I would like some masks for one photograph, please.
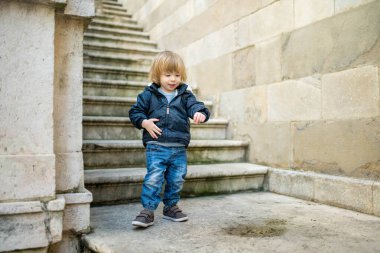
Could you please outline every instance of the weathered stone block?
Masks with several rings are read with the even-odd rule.
[[[228,53],[232,52],[236,49],[234,33],[235,33],[235,25],[231,24],[219,30],[209,34],[205,36],[184,48],[180,50],[181,55],[183,55],[185,59],[187,66],[191,66],[199,64],[207,60],[217,58]]]
[[[72,153],[56,154],[56,187],[58,192],[63,192],[81,188],[83,185],[83,156],[81,151],[76,153]]]
[[[347,178],[331,176],[324,176],[320,175],[315,178],[314,190],[315,192],[314,197],[316,201],[327,204],[370,214],[374,213],[373,212],[373,206],[372,183],[371,181],[359,180]]]
[[[372,64],[377,65],[380,61],[380,54],[378,53],[380,49],[380,29],[377,28],[380,26],[380,1],[374,1],[374,2],[356,9],[323,20],[290,33],[283,36],[282,69],[282,79],[295,79],[301,77],[313,75],[315,73],[329,73],[347,69],[362,65],[367,65]]]
[[[0,203],[0,251],[19,250],[34,248],[40,248],[45,247],[50,243],[60,241],[62,234],[62,216],[65,203],[63,198],[58,198],[47,203],[41,203],[40,201],[22,202]]]
[[[57,195],[65,198],[66,205],[63,216],[63,230],[66,231],[84,232],[89,229],[90,221],[90,204],[92,201],[92,195],[89,191],[82,193],[76,193]]]
[[[240,47],[244,47],[255,43],[291,30],[293,29],[293,1],[289,0],[281,0],[283,1],[278,1],[265,8],[239,20],[237,26],[237,40],[236,44]]]
[[[234,89],[238,89],[248,87],[254,86],[256,82],[256,73],[258,73],[256,69],[257,60],[257,56],[254,45],[253,47],[248,47],[234,52],[232,58],[232,72]]]
[[[234,81],[233,83],[232,64],[232,54],[228,54],[221,57],[203,62],[203,63],[193,66],[187,69],[189,76],[189,83],[193,85],[193,84],[200,89],[199,96],[203,98],[208,97],[212,94],[214,94],[218,91],[227,91],[233,89]],[[192,79],[192,77],[196,77],[196,79]],[[210,78],[211,75],[214,78]]]
[[[370,66],[367,66],[334,73],[328,74],[322,76],[322,117],[325,119],[337,119],[358,118],[375,116],[379,116],[379,74],[378,67]]]
[[[256,60],[255,64],[256,82],[258,84],[265,84],[270,83],[277,82],[281,81],[281,54],[282,48],[281,41],[281,37],[274,37],[263,42],[256,44]]]
[[[334,15],[334,1],[328,0],[311,0],[307,1],[301,0],[295,0],[294,5],[294,15],[295,29],[315,22],[330,16]]]
[[[53,103],[52,96],[53,92],[54,50],[54,9],[47,5],[36,5],[18,1],[0,1],[0,28],[2,39],[0,45],[1,56],[0,61],[0,99],[1,103],[0,110],[0,154],[4,154],[53,153]]]
[[[373,201],[374,215],[380,216],[380,184],[379,182],[375,182],[373,185]]]
[[[309,173],[294,171],[290,170],[274,169],[270,169],[268,176],[269,191],[307,200],[313,200],[314,194],[314,181],[313,176]]]
[[[294,147],[292,148],[294,167],[298,167],[331,174],[335,174],[352,175],[366,177],[366,174],[360,172],[360,167],[371,162],[375,162],[379,160],[380,148],[378,144],[380,140],[378,134],[380,121],[379,117],[375,118],[340,121],[328,121],[306,122],[292,123],[292,132]]]
[[[258,86],[256,87],[236,90],[228,92],[223,92],[220,97],[220,101],[219,114],[224,117],[230,120],[228,131],[234,136],[240,133],[243,135],[252,132],[252,123],[262,123],[266,121],[267,117],[267,105],[266,107],[267,99],[267,88],[264,86]]]
[[[335,8],[335,13],[338,13],[346,11],[371,2],[375,0],[335,0],[335,5],[334,10]]]
[[[64,12],[64,14],[82,17],[87,17],[89,18],[95,16],[95,1],[93,0],[68,0]]]
[[[2,183],[2,189],[0,192],[0,201],[28,199],[50,199],[54,197],[55,191],[55,160],[54,155],[39,155],[21,156],[0,156],[0,176]]]
[[[268,101],[268,121],[287,121],[310,120],[318,120],[321,116],[321,92],[320,81],[316,78],[307,78],[295,81],[287,81],[275,84],[268,85],[267,99]]]
[[[83,74],[83,20],[71,19],[61,15],[56,18],[55,45],[55,61],[54,106],[54,128],[55,138],[54,147],[56,152],[60,153],[64,153],[81,151],[82,141],[82,117],[83,91],[82,86]]]
[[[263,164],[279,167],[290,167],[291,163],[292,155],[292,148],[290,127],[290,123],[266,123],[262,124],[253,124],[251,128],[250,135],[246,134],[240,137],[241,138],[243,137],[250,140],[249,157],[249,161],[254,163]]]
[[[29,213],[17,215],[8,215],[0,216],[0,242],[1,240],[0,249],[1,252],[22,249],[45,247],[49,244],[48,240],[46,236],[45,225],[45,215],[41,212],[37,213]]]
[[[211,5],[207,8],[203,10],[197,15],[193,17],[185,23],[178,29],[174,31],[168,31],[167,35],[160,38],[160,40],[166,48],[170,48],[174,50],[182,48],[195,41],[232,23],[236,21],[240,18],[255,12],[260,9],[260,1],[243,0],[239,1],[239,8],[236,8],[236,2],[233,0],[219,0],[217,1],[196,1],[203,4],[206,2]],[[166,5],[167,2],[173,2],[171,1],[167,1],[162,5]]]

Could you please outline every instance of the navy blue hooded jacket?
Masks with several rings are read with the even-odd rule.
[[[148,132],[144,128],[143,135],[143,143],[145,147],[148,141],[152,141],[176,143],[184,144],[187,147],[190,141],[190,124],[189,117],[192,118],[196,112],[203,113],[206,117],[205,123],[209,119],[210,113],[203,103],[196,100],[196,98],[191,91],[187,90],[188,86],[189,85],[183,84],[177,87],[178,93],[169,104],[165,96],[158,91],[159,86],[153,82],[150,86],[146,87],[144,91],[138,95],[136,103],[130,108],[129,115],[131,121],[136,128],[142,129],[141,125],[143,120],[147,119],[156,118],[160,120],[154,123],[162,130],[162,134],[158,135],[158,139],[152,138]]]

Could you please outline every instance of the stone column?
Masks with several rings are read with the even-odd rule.
[[[1,182],[0,199],[0,251],[7,251],[32,248],[45,248],[51,243],[61,240],[62,228],[62,213],[64,206],[64,199],[56,199],[54,139],[53,101],[54,59],[54,34],[55,4],[46,2],[14,1],[0,1],[0,125],[0,178]]]
[[[58,253],[59,252],[79,252],[80,249],[79,244],[80,234],[88,232],[90,223],[90,203],[92,200],[92,194],[84,188],[84,178],[82,148],[82,109],[83,91],[82,87],[83,75],[83,35],[84,29],[89,20],[88,18],[94,16],[95,9],[93,0],[82,1],[76,0],[70,0],[63,11],[57,13],[55,20],[55,57],[54,92],[54,150],[56,157],[56,192],[65,199],[66,203],[63,219],[63,240],[51,247],[50,252]]]
[[[25,250],[29,252],[47,252],[51,243],[58,249],[53,252],[75,252],[71,249],[62,249],[57,242],[66,241],[66,231],[85,232],[89,225],[89,205],[93,197],[83,188],[83,170],[81,148],[81,138],[82,56],[83,27],[89,17],[94,16],[94,7],[93,0],[2,0],[0,4],[0,179],[0,252],[6,251]]]

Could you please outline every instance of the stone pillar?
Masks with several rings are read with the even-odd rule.
[[[57,13],[55,20],[55,57],[54,92],[54,149],[56,157],[56,192],[65,199],[66,203],[63,218],[63,240],[55,244],[51,247],[50,252],[59,253],[80,252],[79,243],[80,235],[89,231],[90,219],[90,204],[93,195],[84,188],[84,178],[82,148],[82,109],[83,91],[82,87],[83,75],[83,33],[89,17],[94,16],[95,9],[93,0],[82,1],[76,0],[68,1],[64,11]]]
[[[35,2],[31,3],[20,1],[0,1],[0,8],[0,101],[0,177],[1,181],[0,202],[0,251],[7,251],[32,248],[43,248],[54,242],[61,240],[62,228],[62,213],[64,206],[64,199],[56,199],[55,192],[55,165],[53,119],[54,42],[54,31],[55,5]]]
[[[83,71],[82,53],[83,27],[88,18],[94,15],[94,7],[93,0],[45,0],[21,1],[5,0],[0,2],[0,158],[0,252],[6,251],[25,250],[29,252],[47,252],[49,245],[62,241],[67,231],[82,232],[89,228],[89,206],[93,196],[83,188],[83,167],[81,149],[82,69]],[[63,252],[74,252],[67,249]]]

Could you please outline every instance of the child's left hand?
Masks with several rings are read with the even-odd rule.
[[[205,115],[199,112],[196,112],[193,117],[194,123],[196,124],[203,123],[205,121],[206,117]]]

